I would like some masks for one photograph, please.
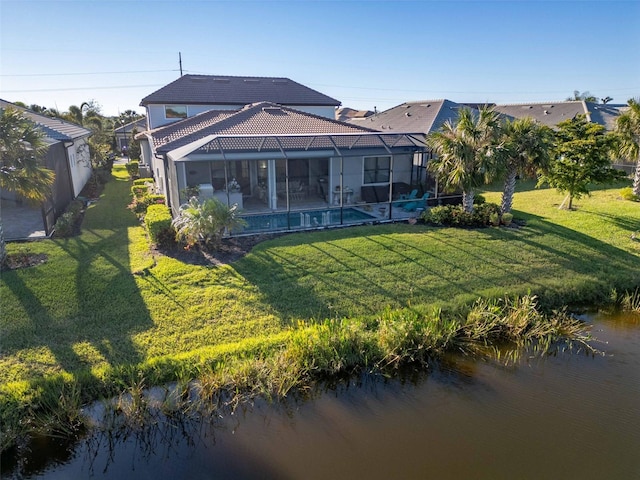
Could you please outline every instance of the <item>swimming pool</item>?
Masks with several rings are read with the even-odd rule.
[[[315,228],[325,226],[333,226],[343,224],[364,223],[370,221],[377,220],[375,216],[353,208],[346,208],[342,210],[342,223],[340,209],[330,209],[307,211],[289,212],[253,215],[243,216],[242,218],[246,221],[247,225],[242,231],[242,233],[248,233],[270,231],[276,231],[292,229],[300,230],[298,229]]]

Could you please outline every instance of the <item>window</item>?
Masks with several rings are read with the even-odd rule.
[[[378,157],[364,157],[364,163],[363,182],[364,184],[383,183],[388,183],[390,179],[390,174],[391,156],[380,156]]]
[[[187,118],[187,107],[178,105],[165,105],[165,118],[169,119],[178,118],[182,119]]]

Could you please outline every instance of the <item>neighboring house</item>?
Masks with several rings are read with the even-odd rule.
[[[249,104],[264,101],[275,103],[298,110],[332,119],[335,119],[335,110],[340,105],[339,101],[287,78],[277,77],[255,77],[192,75],[184,75],[142,99],[140,105],[145,107],[148,129],[152,130],[173,123],[178,122],[210,110],[237,110]],[[145,137],[141,135],[141,167],[149,170],[155,153],[152,145],[145,141]]]
[[[465,106],[445,99],[431,100],[407,102],[365,118],[353,118],[348,122],[353,124],[382,131],[405,131],[420,132],[426,135],[437,130],[447,121],[455,121],[459,109]]]
[[[459,109],[469,106],[444,99],[430,100],[407,102],[365,118],[352,118],[348,123],[385,132],[420,132],[425,136],[439,129],[448,121],[454,122],[457,118]],[[430,203],[443,203],[456,202],[460,199],[457,195],[447,199],[439,190],[435,179],[428,174],[426,167],[428,159],[421,162],[422,167],[416,169],[416,174],[411,183],[422,185],[423,189],[432,191],[434,199]],[[432,152],[428,151],[426,154],[428,158],[432,158]]]
[[[565,120],[573,118],[580,114],[585,115],[588,121],[600,124],[610,131],[614,130],[616,118],[620,115],[621,111],[627,105],[601,104],[583,101],[563,101],[559,102],[547,102],[512,104],[501,104],[494,107],[495,110],[503,114],[516,118],[530,117],[547,126],[554,127],[559,123]]]
[[[390,202],[400,195],[408,192],[424,150],[422,135],[403,132],[379,132],[270,102],[257,102],[235,109],[212,110],[141,134],[153,155],[149,157],[159,191],[166,194],[174,215],[195,189],[201,198],[214,197],[229,205],[239,204],[249,225],[243,233],[312,228],[386,220],[397,218]]]
[[[142,99],[140,105],[146,108],[149,130],[190,117],[211,109],[222,110],[236,110],[248,104],[265,101],[278,104],[298,110],[334,119],[336,108],[340,105],[339,101],[287,78],[275,77],[255,77],[192,75],[185,75]]]
[[[147,130],[147,121],[146,117],[142,117],[142,118],[135,121],[126,124],[114,129],[114,133],[117,147],[117,150],[121,152],[125,149],[129,147],[129,143],[133,132],[139,133]]]
[[[70,122],[41,115],[0,99],[0,108],[12,108],[22,111],[28,119],[35,123],[44,133],[48,149],[44,161],[44,165],[55,172],[55,179],[50,197],[36,213],[42,214],[39,224],[45,235],[50,234],[56,219],[64,210],[69,203],[78,196],[91,176],[92,170],[89,151],[88,139],[92,132],[87,129]],[[34,214],[34,210],[21,198],[12,192],[1,191],[0,195],[3,203],[3,225],[7,239],[29,237],[31,233],[23,234],[18,229],[18,221],[15,228],[11,224],[11,215],[16,215],[15,219],[20,219],[26,226],[25,217]]]

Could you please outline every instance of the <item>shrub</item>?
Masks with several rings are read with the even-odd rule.
[[[633,189],[631,187],[627,187],[620,190],[620,195],[624,200],[633,201],[640,201],[640,197],[639,197],[633,193]]]
[[[166,247],[175,242],[175,231],[172,225],[172,218],[168,207],[163,204],[153,204],[148,207],[145,217],[145,224],[150,236],[152,242],[160,246]]]
[[[140,178],[133,180],[133,184],[134,186],[138,185],[141,186],[150,184],[154,184],[154,179],[150,177],[146,177],[144,178]]]
[[[84,205],[83,200],[75,199],[67,206],[64,213],[58,217],[54,226],[55,236],[63,238],[72,236],[74,233],[76,223],[77,224],[82,212]]]
[[[473,201],[474,205],[481,205],[487,202],[484,196],[480,194],[478,194],[474,196],[474,200]]]
[[[139,162],[137,161],[131,161],[126,164],[126,168],[128,173],[132,179],[135,179],[139,177]]]
[[[133,202],[127,207],[135,213],[140,216],[145,215],[149,206],[152,205],[166,205],[166,199],[164,195],[148,194],[148,190],[147,193],[140,196],[134,196]],[[134,186],[132,190],[136,188],[140,188]]]
[[[500,208],[497,204],[491,203],[485,203],[477,205],[472,213],[464,211],[463,207],[459,205],[450,205],[433,207],[422,214],[422,218],[426,223],[443,226],[470,227],[481,227],[491,224],[492,215],[498,215],[499,219]]]
[[[142,198],[142,197],[146,196],[149,192],[148,186],[144,185],[138,185],[134,184],[131,188],[131,192],[133,197],[136,199]]]
[[[180,241],[184,241],[189,247],[198,244],[207,246],[216,247],[226,231],[232,231],[244,227],[245,223],[239,216],[240,211],[236,204],[230,207],[215,199],[209,199],[200,204],[197,198],[193,197],[185,204],[181,206],[179,216],[173,220],[173,225],[176,230],[177,237]]]
[[[502,215],[502,223],[507,226],[510,225],[513,219],[513,214],[507,212]]]
[[[74,227],[76,219],[75,215],[71,212],[65,212],[58,218],[54,226],[55,232],[55,236],[63,238],[68,237],[72,235],[74,231]]]

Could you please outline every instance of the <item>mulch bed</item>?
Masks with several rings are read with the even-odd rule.
[[[47,255],[42,253],[38,254],[25,252],[25,253],[20,252],[20,253],[9,254],[5,263],[1,269],[2,271],[13,270],[30,267],[42,264],[46,262],[48,258]]]
[[[153,253],[171,257],[188,264],[218,266],[232,263],[250,252],[255,245],[264,241],[284,235],[285,234],[265,234],[240,237],[224,238],[219,246],[216,250],[208,250],[203,248],[195,247],[188,249],[184,249],[179,246],[169,249],[162,249],[154,248]]]

